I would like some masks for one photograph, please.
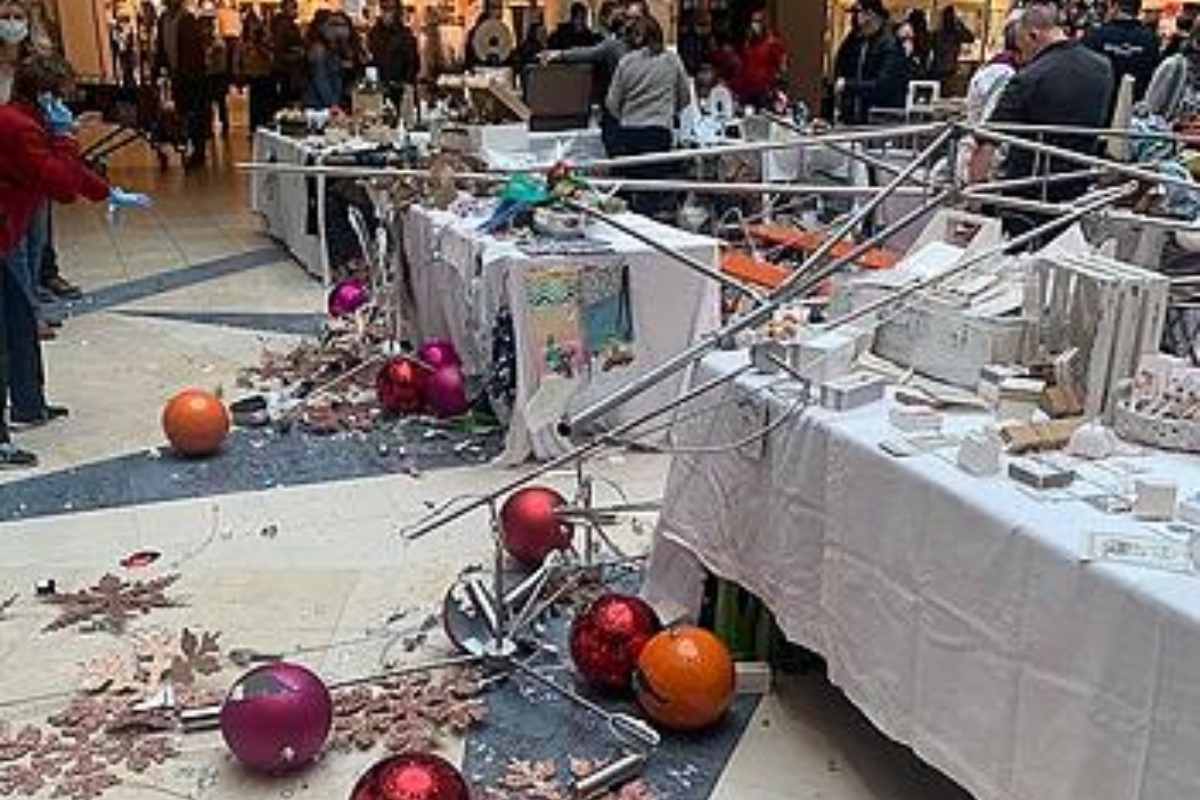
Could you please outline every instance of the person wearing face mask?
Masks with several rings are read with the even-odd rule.
[[[901,109],[905,107],[909,75],[909,64],[903,48],[892,33],[887,12],[881,0],[859,0],[852,9],[852,29],[839,49],[835,59],[836,93],[841,122],[856,125],[867,124],[874,109]]]
[[[372,61],[377,69],[385,93],[406,122],[411,123],[415,92],[420,72],[420,54],[418,41],[414,33],[403,18],[398,0],[381,0],[379,17],[368,33],[367,42]]]
[[[325,9],[316,13],[308,26],[306,57],[307,70],[302,102],[305,108],[326,110],[341,105],[344,88],[340,59],[334,47],[334,26],[331,22],[331,13]]]
[[[8,422],[0,413],[0,468],[35,466],[36,456],[13,445],[8,425],[37,426],[65,417],[68,409],[47,403],[44,390],[44,373],[35,322],[36,304],[30,262],[40,258],[40,248],[30,243],[29,228],[46,201],[69,203],[79,200],[108,201],[112,207],[148,207],[149,198],[114,188],[85,165],[73,134],[75,121],[62,99],[72,83],[70,69],[64,60],[54,55],[32,54],[20,61],[13,75],[10,102],[0,106],[0,175],[4,176],[0,186],[0,405],[9,405]]]
[[[766,11],[757,8],[751,15],[747,38],[739,55],[741,68],[730,86],[741,105],[763,108],[769,107],[771,94],[787,65],[787,50],[781,39],[767,27]]]
[[[195,15],[185,8],[184,0],[167,0],[164,11],[159,21],[156,45],[156,72],[169,78],[175,106],[186,122],[191,151],[186,162],[188,168],[202,167],[206,162],[207,144],[211,134],[209,114],[208,75],[205,42],[200,22]]]
[[[0,102],[8,102],[16,66],[22,56],[28,49],[30,23],[27,11],[22,4],[13,0],[0,0]]]
[[[342,11],[333,11],[328,20],[328,44],[336,57],[341,71],[342,96],[338,105],[346,109],[351,109],[351,88],[363,77],[364,65],[368,60],[362,40],[349,15]]]

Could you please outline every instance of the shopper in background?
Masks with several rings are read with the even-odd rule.
[[[1195,10],[1189,6],[1184,6],[1174,22],[1174,32],[1169,36],[1161,54],[1164,60],[1180,53],[1187,44],[1195,24]]]
[[[1069,37],[1060,19],[1059,7],[1050,0],[1034,0],[1025,9],[1015,32],[1022,66],[1009,81],[991,117],[994,123],[1101,128],[1108,124],[1114,74],[1108,60]],[[1017,179],[1077,171],[1080,165],[1067,159],[1041,156],[1026,148],[1014,146],[1009,148],[1003,164],[1003,178]],[[1061,203],[1072,201],[1086,193],[1090,182],[1082,179],[1030,186],[1013,192],[1017,196]],[[1094,134],[1049,134],[1038,139],[1049,145],[1091,156],[1098,155],[1101,140]],[[970,176],[973,183],[987,181],[991,173],[996,149],[993,143],[980,143],[972,162]],[[1023,213],[1005,217],[1005,228],[1012,236],[1045,222],[1043,215]]]
[[[711,19],[707,13],[701,14],[698,10],[689,8],[682,11],[680,17],[677,50],[689,75],[696,75],[703,65],[710,62],[712,33],[711,28]]]
[[[341,71],[342,97],[339,105],[346,109],[350,109],[352,89],[364,76],[364,65],[370,60],[364,44],[350,16],[343,11],[332,11],[327,22],[328,43],[332,51],[336,56]]]
[[[903,49],[891,31],[886,10],[881,0],[859,0],[851,10],[853,26],[835,56],[835,96],[842,123],[861,125],[870,121],[872,111],[878,109],[904,109],[909,78],[908,62]]]
[[[327,10],[319,10],[314,16],[307,29],[306,42],[306,75],[302,97],[304,108],[326,110],[340,106],[344,92],[340,59],[332,44],[333,34],[332,14]]]
[[[300,103],[306,82],[307,70],[307,49],[304,37],[297,22],[298,10],[297,0],[283,0],[270,25],[270,37],[278,103],[283,107],[293,106]]]
[[[251,8],[243,18],[243,36],[237,62],[237,75],[247,88],[249,124],[251,136],[258,128],[269,124],[276,109],[276,100],[277,83],[273,74],[273,64],[268,32],[262,20]]]
[[[897,30],[896,35],[904,50],[909,63],[909,80],[927,80],[932,73],[933,60],[932,37],[925,12],[921,9],[912,9]]]
[[[231,81],[229,53],[225,39],[220,36],[215,15],[205,15],[200,18],[201,33],[205,52],[206,74],[206,102],[205,121],[206,129],[211,133],[214,109],[221,128],[221,136],[228,138],[230,130],[230,121],[228,99]]]
[[[608,154],[613,155],[615,145],[614,138],[618,120],[608,111],[607,100],[613,77],[620,62],[631,51],[632,25],[622,13],[619,5],[615,2],[606,2],[600,8],[599,21],[604,33],[603,41],[593,46],[562,51],[548,51],[542,55],[543,63],[588,64],[593,67],[593,100],[601,109],[600,127],[602,139]]]
[[[956,8],[952,5],[944,7],[941,16],[940,27],[934,32],[932,42],[932,76],[941,82],[943,93],[948,96],[954,94],[956,80],[958,76],[963,47],[976,42],[976,36],[958,16]]]
[[[200,23],[196,16],[186,9],[183,0],[166,0],[165,10],[159,19],[156,52],[156,73],[167,76],[170,80],[173,100],[177,110],[185,119],[191,150],[186,163],[190,169],[206,164],[207,143],[211,132],[207,86],[207,64],[204,40]]]
[[[549,49],[559,51],[596,45],[602,40],[603,36],[590,28],[588,22],[589,11],[587,4],[580,2],[574,2],[570,7],[568,20],[558,25],[554,32],[550,35],[548,45]]]
[[[1140,21],[1142,0],[1114,0],[1110,17],[1105,23],[1091,30],[1084,36],[1083,41],[1086,46],[1107,58],[1113,68],[1115,84],[1113,100],[1124,76],[1132,76],[1134,80],[1134,102],[1140,100],[1144,95],[1160,59],[1159,42],[1156,33]]]
[[[401,118],[411,122],[411,110],[415,102],[415,92],[420,72],[420,56],[418,40],[403,16],[404,11],[398,0],[381,0],[379,17],[368,33],[367,42],[372,62],[376,66],[385,94],[400,114]]]
[[[545,23],[543,12],[539,9],[532,9],[529,15],[528,24],[523,37],[517,49],[514,61],[523,90],[528,94],[528,79],[530,70],[536,67],[542,63],[543,55],[547,52],[549,39],[549,32]]]
[[[670,151],[673,147],[675,122],[678,114],[691,102],[690,80],[678,55],[666,49],[662,27],[651,15],[637,20],[632,39],[633,49],[621,59],[613,78],[606,102],[608,110],[617,121],[612,155],[618,157]],[[672,199],[668,194],[635,193],[631,195],[631,208],[637,212],[651,215],[670,209]],[[674,172],[660,164],[622,169],[621,174],[632,179],[670,177]]]
[[[731,88],[742,105],[763,109],[770,107],[772,94],[786,67],[788,55],[786,48],[779,36],[768,28],[765,9],[757,9],[751,13],[747,37],[739,55],[740,69],[731,83]]]
[[[7,422],[0,412],[0,467],[34,467],[37,456],[12,444],[8,425],[38,426],[66,416],[68,409],[47,403],[44,390],[44,371],[37,334],[33,272],[41,254],[41,244],[29,238],[30,225],[48,201],[69,203],[84,199],[96,202],[107,200],[115,206],[148,206],[150,199],[109,187],[106,181],[85,166],[73,135],[75,120],[63,101],[72,83],[69,65],[56,55],[35,54],[22,59],[13,75],[10,102],[0,107],[0,176],[4,176],[0,186],[0,406],[10,405]]]

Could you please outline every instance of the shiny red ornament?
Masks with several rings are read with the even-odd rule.
[[[221,709],[220,720],[223,737],[235,757],[250,770],[267,773],[281,773],[298,769],[312,760],[325,744],[332,724],[332,700],[327,687],[315,674],[301,666],[285,662],[277,662],[258,667],[242,676],[234,685]]]
[[[653,720],[664,727],[679,731],[694,731],[711,726],[721,718],[733,701],[735,690],[735,666],[727,647],[711,632],[693,626],[680,626],[663,631],[648,641],[639,655],[633,681],[639,704]]]
[[[331,317],[340,318],[352,315],[370,301],[370,291],[363,279],[352,277],[341,279],[331,290],[327,299],[327,308]]]
[[[441,419],[448,419],[461,416],[469,412],[470,406],[465,378],[460,368],[456,366],[443,366],[435,371],[426,381],[424,390],[427,409],[435,416]]]
[[[555,550],[567,549],[571,545],[572,527],[558,516],[557,509],[567,502],[562,495],[549,487],[531,486],[519,490],[508,497],[501,508],[500,519],[502,538],[506,551],[516,560],[529,567],[539,567],[548,554]]]
[[[454,345],[446,340],[435,339],[427,341],[417,350],[417,359],[434,370],[449,366],[454,367],[462,367],[462,361]]]
[[[409,414],[419,412],[424,405],[425,389],[430,374],[427,370],[412,360],[404,357],[395,357],[386,362],[380,370],[376,379],[376,391],[380,405],[386,412],[394,414]]]
[[[443,758],[432,754],[411,752],[396,755],[382,760],[371,768],[357,781],[349,800],[470,800],[471,792],[460,771]]]
[[[574,619],[570,633],[570,650],[575,667],[589,683],[599,689],[614,692],[630,690],[638,657],[648,641],[662,629],[662,624],[653,608],[639,597],[619,594],[607,594],[600,597]]]

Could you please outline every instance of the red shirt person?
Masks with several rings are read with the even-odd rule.
[[[767,28],[765,11],[758,10],[751,15],[749,34],[740,54],[740,69],[731,82],[731,87],[740,103],[761,108],[769,106],[773,91],[780,76],[786,68],[788,55],[781,38]]]

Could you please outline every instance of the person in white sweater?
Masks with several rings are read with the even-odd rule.
[[[652,16],[647,15],[637,20],[632,39],[633,49],[619,62],[606,98],[607,109],[617,123],[611,156],[620,157],[670,151],[673,147],[675,123],[678,115],[691,101],[690,82],[682,61],[676,53],[666,50],[662,28]],[[653,214],[664,209],[664,201],[669,202],[668,197],[634,193],[630,198],[631,207],[640,213]],[[668,178],[670,173],[663,165],[647,165],[624,169],[621,174],[631,178]]]

